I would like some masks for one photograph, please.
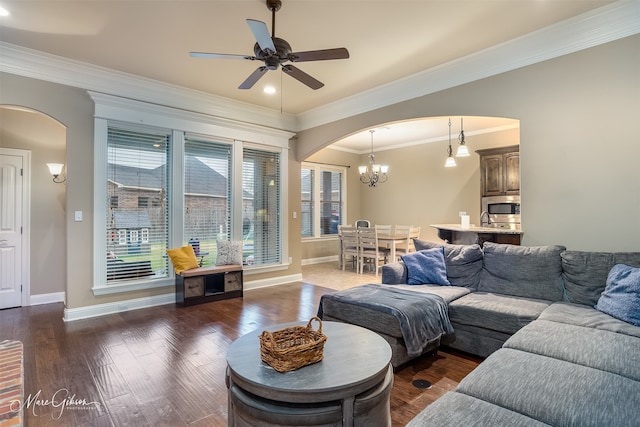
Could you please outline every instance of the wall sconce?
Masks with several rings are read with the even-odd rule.
[[[56,183],[62,183],[66,181],[66,177],[60,177],[61,173],[62,175],[62,170],[64,166],[64,164],[56,163],[47,163],[47,165],[49,169],[49,171],[53,177],[53,182]]]

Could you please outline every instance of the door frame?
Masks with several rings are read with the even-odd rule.
[[[22,214],[21,218],[22,224],[22,234],[21,232],[22,246],[21,254],[22,260],[22,303],[22,307],[31,305],[30,290],[30,224],[31,178],[31,151],[29,150],[6,148],[0,147],[0,154],[22,157],[23,161],[22,180],[23,185],[22,190]]]

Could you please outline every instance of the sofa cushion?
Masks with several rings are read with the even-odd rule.
[[[547,301],[482,292],[473,292],[449,303],[449,316],[452,323],[474,326],[504,333],[512,334],[535,319],[551,304]]]
[[[638,426],[637,416],[640,405],[640,382],[607,372],[568,362],[508,348],[503,348],[492,354],[472,372],[460,382],[456,391],[472,396],[551,425],[595,427],[610,426]]]
[[[474,427],[497,426],[526,427],[543,427],[548,425],[518,413],[467,395],[455,392],[448,392],[443,396],[439,398],[408,423],[406,427],[443,426],[457,426]]]
[[[407,267],[408,277],[407,283],[411,285],[432,284],[450,286],[452,284],[448,281],[443,248],[433,248],[435,249],[421,250],[403,255],[400,257]]]
[[[562,264],[560,254],[566,249],[562,246],[537,246],[531,247],[485,242],[483,247],[484,253],[483,263],[478,290],[483,291],[515,296],[553,301],[561,301],[563,296],[562,279]]]
[[[539,319],[562,323],[564,323],[614,332],[640,338],[640,327],[632,325],[587,306],[562,302],[555,302],[540,314]]]
[[[444,247],[445,262],[449,281],[453,286],[462,286],[467,287],[473,290],[477,290],[480,272],[482,269],[483,252],[479,245],[475,244],[471,245],[457,245],[427,241],[418,239],[413,239],[416,251]]]
[[[381,283],[386,284],[406,284],[408,280],[408,273],[407,268],[404,262],[400,261],[382,265],[382,272]]]
[[[640,268],[631,267],[624,264],[618,264],[613,267],[608,276],[606,286],[595,307],[598,310],[619,319],[640,327]]]
[[[565,297],[569,302],[594,306],[605,288],[608,275],[615,264],[625,264],[634,267],[640,267],[640,252],[620,252],[616,253],[602,252],[565,251],[561,254],[565,293]]]
[[[504,347],[535,353],[540,355],[570,362],[623,376],[640,382],[640,340],[635,337],[608,331],[538,319],[523,328],[505,342]]]

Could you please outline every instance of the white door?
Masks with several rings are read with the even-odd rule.
[[[22,306],[22,215],[23,179],[22,173],[23,169],[23,157],[14,155],[0,154],[0,309]]]

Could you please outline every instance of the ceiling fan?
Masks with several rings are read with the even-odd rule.
[[[324,60],[343,59],[349,58],[349,51],[345,48],[339,48],[297,52],[293,52],[289,43],[285,40],[275,36],[275,14],[281,7],[281,0],[266,0],[267,7],[272,13],[272,32],[270,36],[267,26],[264,22],[251,19],[246,20],[257,42],[254,46],[254,56],[246,55],[199,52],[190,52],[190,57],[203,58],[212,58],[258,60],[263,61],[264,65],[259,67],[240,85],[238,89],[249,89],[269,70],[277,70],[280,65],[284,72],[302,83],[315,90],[322,88],[324,84],[303,71],[287,62],[303,62]]]

